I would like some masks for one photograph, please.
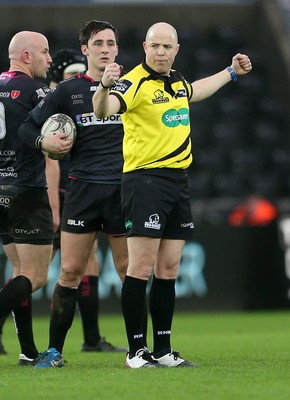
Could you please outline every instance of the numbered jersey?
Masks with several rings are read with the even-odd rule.
[[[21,72],[3,72],[0,76],[0,185],[7,185],[37,187],[46,187],[45,170],[45,163],[44,156],[40,150],[34,149],[29,147],[22,142],[18,135],[18,131],[19,127],[32,109],[43,99],[50,89],[44,84],[31,78],[27,75]]]

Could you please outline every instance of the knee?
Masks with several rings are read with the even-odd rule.
[[[129,265],[127,272],[128,275],[139,279],[148,281],[150,278],[152,274],[152,268],[143,266],[143,267],[140,266],[139,268],[135,266],[131,267]]]
[[[178,269],[179,265],[177,264],[173,265],[173,264],[169,265],[165,266],[167,267],[155,266],[154,273],[157,278],[162,279],[176,279],[178,274]]]
[[[82,279],[84,272],[72,267],[69,267],[61,266],[60,276],[59,279],[59,283],[64,286],[73,287],[77,287],[80,283]]]
[[[32,287],[32,292],[34,292],[39,289],[40,289],[46,285],[48,277],[47,272],[46,274],[42,273],[44,274],[38,275],[38,276],[31,279]]]

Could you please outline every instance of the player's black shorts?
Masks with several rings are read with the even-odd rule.
[[[21,187],[6,185],[0,185],[0,238],[2,238],[3,244],[8,244],[13,242],[17,243],[38,244],[51,244],[53,240],[53,226],[52,215],[46,188]]]
[[[185,170],[165,169],[146,169],[123,174],[122,181],[121,198],[127,232],[127,236],[142,236],[172,239],[192,239],[194,226],[192,218],[189,191],[188,187],[187,174]]]
[[[121,206],[120,184],[104,184],[92,183],[71,179],[70,178],[66,188],[65,199],[63,209],[61,225],[61,231],[76,233],[87,233],[91,232],[102,231],[107,234],[117,236],[126,234],[124,219]]]

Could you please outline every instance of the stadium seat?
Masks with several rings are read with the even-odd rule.
[[[244,123],[239,120],[232,120],[230,121],[225,119],[216,123],[214,126],[212,131],[213,133],[213,142],[216,148],[228,150],[242,147],[246,146],[249,141],[248,138],[247,132],[244,126]]]
[[[263,173],[259,174],[256,174],[248,176],[248,184],[252,192],[262,196],[269,199],[276,199],[281,196],[287,195],[287,182],[281,178],[281,176],[275,171],[272,172]]]
[[[212,178],[211,174],[210,174],[206,172],[202,171],[190,175],[189,183],[189,187],[190,195],[192,199],[201,198],[208,198],[212,197],[213,193]]]
[[[198,168],[202,171],[214,173],[226,173],[229,168],[229,161],[228,157],[226,153],[215,148],[209,149],[201,149],[195,152],[195,162]]]
[[[248,194],[248,190],[245,179],[232,173],[226,174],[218,174],[213,177],[213,191],[215,196],[220,197],[232,197],[239,198],[244,196]]]
[[[269,155],[263,149],[249,148],[240,149],[233,149],[230,155],[231,164],[230,168],[232,172],[238,175],[248,175],[252,174],[259,173],[266,171],[269,164]]]
[[[254,146],[258,148],[263,148],[272,149],[280,146],[284,144],[286,145],[288,141],[287,134],[284,127],[283,128],[283,123],[274,119],[262,118],[257,118],[252,125],[252,137]]]

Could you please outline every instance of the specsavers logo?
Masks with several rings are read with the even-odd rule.
[[[162,122],[168,127],[172,128],[176,127],[180,124],[184,125],[185,126],[189,125],[190,121],[189,114],[189,110],[185,108],[183,108],[179,110],[172,109],[168,110],[163,114],[162,118]]]

